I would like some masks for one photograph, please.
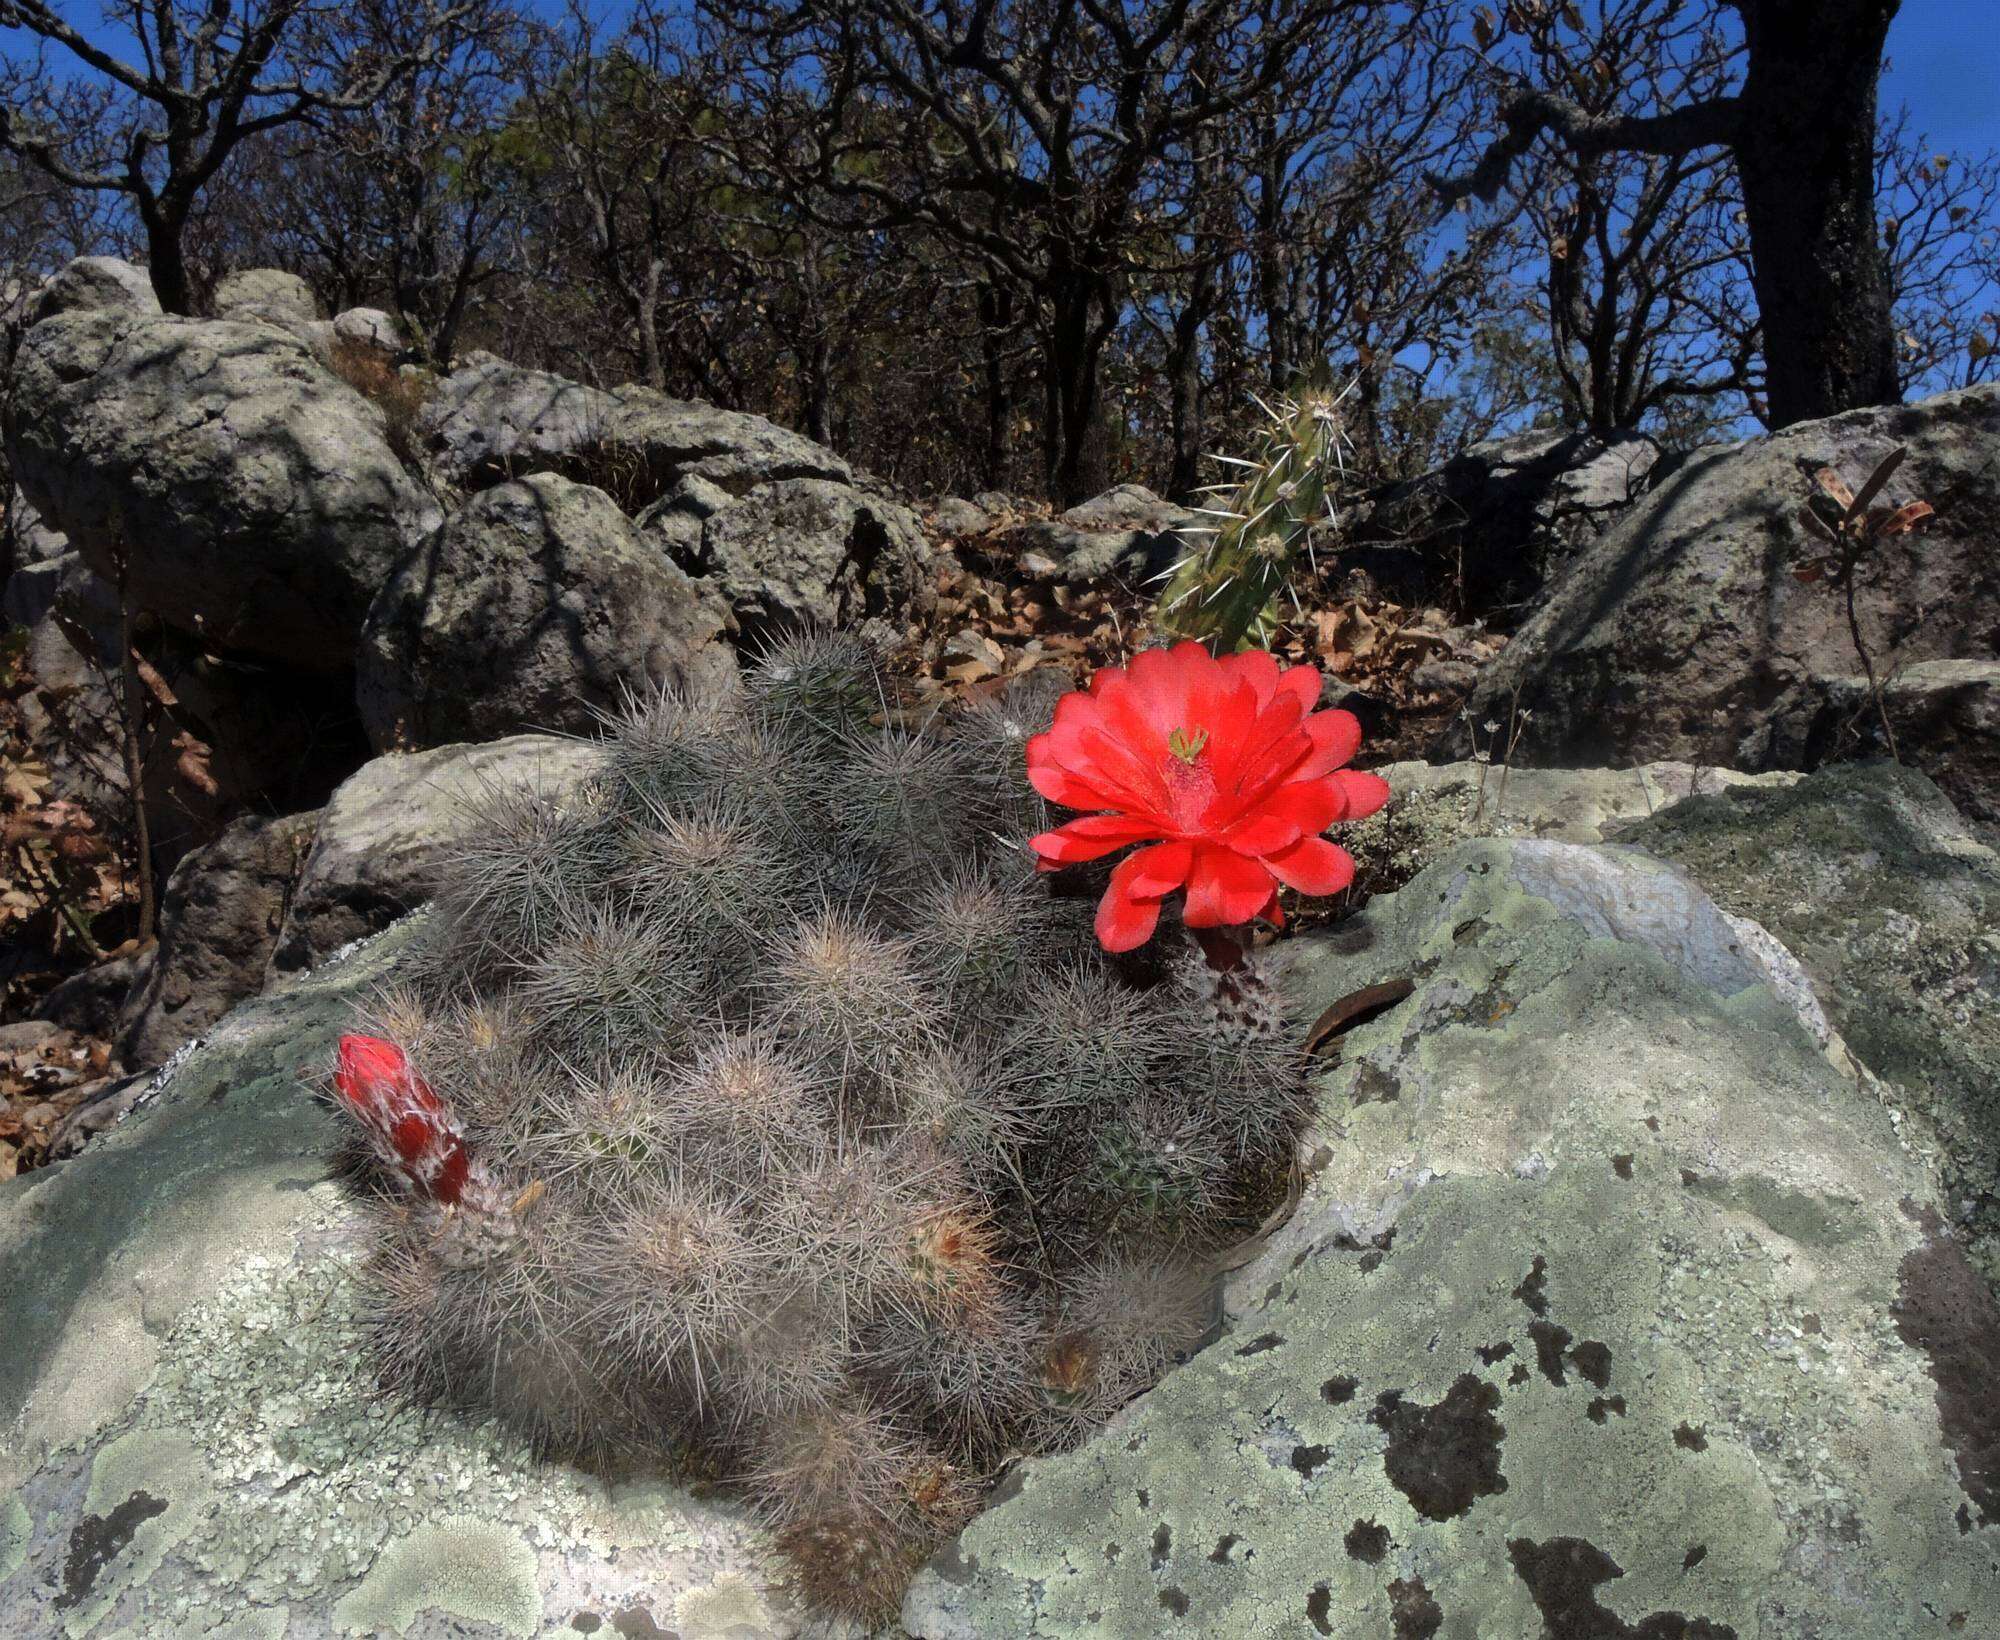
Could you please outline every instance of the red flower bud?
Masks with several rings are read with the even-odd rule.
[[[380,1159],[404,1178],[413,1192],[435,1202],[457,1203],[469,1175],[470,1160],[457,1119],[410,1065],[404,1052],[391,1041],[349,1034],[340,1038],[335,1085],[339,1098],[361,1122]]]

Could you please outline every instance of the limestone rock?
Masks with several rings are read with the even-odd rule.
[[[377,751],[499,737],[529,728],[586,731],[594,708],[614,707],[623,688],[715,685],[735,674],[731,652],[714,642],[723,622],[712,602],[677,566],[651,547],[604,492],[546,472],[481,492],[389,577],[369,612],[358,659],[357,696],[364,725]]]
[[[1881,497],[1888,504],[1930,499],[1939,512],[1924,532],[1884,542],[1858,584],[1857,613],[1879,667],[1989,656],[2000,621],[2000,563],[1989,547],[2000,526],[2000,386],[1985,385],[1911,405],[1860,410],[1691,456],[1582,554],[1483,677],[1469,704],[1473,719],[1505,719],[1511,699],[1534,712],[1534,761],[1588,766],[1667,758],[1754,770],[1805,767],[1831,694],[1859,668],[1840,595],[1823,584],[1801,584],[1790,571],[1820,550],[1798,516],[1817,468],[1832,467],[1857,488],[1889,450],[1906,445],[1909,454]]]
[[[1876,764],[1825,769],[1787,788],[1738,787],[1677,805],[1618,833],[1691,872],[1725,909],[1765,926],[1803,962],[1833,1024],[1862,1062],[1887,1085],[1884,1095],[1911,1141],[1935,1155],[1945,1188],[1941,1206],[1988,1281],[2000,1288],[2000,856],[1977,840],[1946,798],[1917,771]]]
[[[1881,681],[1882,705],[1886,708],[1898,758],[1923,769],[1971,821],[1982,827],[1987,841],[2000,844],[2000,660],[1970,659],[1917,662]],[[1838,756],[1886,757],[1891,749],[1864,676],[1851,675],[1829,681],[1825,707],[1807,736],[1804,761],[1815,767]]]
[[[62,314],[118,310],[157,317],[162,311],[146,271],[120,259],[106,256],[87,256],[74,259],[40,287],[28,314],[30,325]]]
[[[123,1063],[134,1069],[161,1064],[183,1043],[205,1031],[233,1006],[263,990],[266,968],[286,913],[286,905],[313,838],[314,814],[274,818],[252,815],[236,820],[216,840],[181,857],[161,896],[158,949],[144,976],[121,1004],[116,1048]]]
[[[1425,558],[1451,553],[1460,560],[1465,595],[1477,609],[1531,595],[1595,542],[1648,486],[1660,454],[1654,442],[1640,437],[1605,440],[1587,432],[1535,428],[1474,444],[1431,472],[1390,490],[1372,510],[1363,537],[1425,539]],[[1347,555],[1368,568],[1370,554]],[[1382,564],[1393,581],[1395,566]]]
[[[355,639],[370,600],[397,564],[436,524],[436,506],[409,478],[386,442],[382,412],[324,369],[304,344],[266,325],[153,316],[128,308],[59,314],[31,328],[21,346],[9,450],[18,482],[36,507],[98,574],[113,580],[118,553],[129,552],[131,592],[137,603],[213,647],[274,657],[295,670],[339,672],[352,664]]]
[[[426,452],[444,482],[479,488],[512,476],[548,470],[606,488],[634,513],[691,473],[739,494],[757,484],[783,478],[810,477],[850,481],[850,466],[830,451],[759,417],[674,398],[634,385],[607,391],[493,359],[468,361],[438,384],[421,417],[420,429]]]
[[[1691,795],[1743,787],[1784,787],[1802,778],[1788,771],[1754,775],[1663,760],[1629,769],[1512,769],[1470,762],[1435,764],[1413,761],[1376,767],[1392,791],[1386,806],[1366,820],[1336,827],[1332,836],[1357,859],[1357,884],[1368,894],[1397,889],[1450,848],[1475,837],[1519,837],[1571,842],[1600,842],[1619,836],[1623,826],[1661,811]]]
[[[866,495],[847,484],[827,479],[795,478],[760,484],[703,523],[697,572],[709,579],[727,602],[736,630],[749,636],[809,624],[879,630],[885,636],[898,635],[913,617],[920,618],[936,602],[929,546],[914,516],[897,504]]]
[[[1123,483],[1052,518],[1031,520],[1011,529],[1005,538],[1017,563],[1031,575],[1081,586],[1115,578],[1137,581],[1160,575],[1183,556],[1188,546],[1179,531],[1200,522],[1196,515],[1161,499],[1143,486]],[[1039,558],[1053,567],[1045,570],[1029,562]]]
[[[406,923],[290,990],[236,1010],[122,1122],[71,1162],[0,1184],[0,1416],[11,1436],[0,1448],[0,1635],[19,1636],[137,1634],[443,1636],[677,1632],[688,1640],[796,1634],[763,1533],[741,1515],[658,1478],[608,1482],[535,1457],[493,1427],[402,1409],[375,1384],[360,1323],[358,1206],[326,1166],[338,1128],[298,1081],[324,1067],[361,994],[409,939]]]
[[[116,1032],[119,1010],[135,985],[142,983],[156,956],[157,946],[139,954],[112,958],[68,977],[48,992],[36,1006],[33,1018],[52,1022],[81,1036],[109,1038]]]
[[[477,745],[449,745],[422,752],[385,754],[367,763],[342,784],[319,816],[316,834],[286,908],[282,928],[270,952],[270,977],[275,984],[295,978],[350,942],[372,934],[430,898],[441,861],[475,824],[475,801],[499,788],[530,790],[553,796],[600,764],[601,754],[592,743],[544,735],[520,735]]]
[[[331,321],[334,336],[340,341],[355,346],[366,346],[386,354],[400,353],[409,346],[409,340],[399,320],[393,315],[376,308],[356,308],[343,311]]]
[[[1004,1493],[911,1587],[901,1618],[920,1640],[1116,1634],[1705,1636],[1721,1640],[1971,1632],[2000,1606],[2000,1473],[1992,1466],[2000,1388],[2000,1312],[1943,1223],[1936,1179],[1868,1087],[1840,1072],[1762,977],[1768,956],[1731,948],[1720,913],[1685,876],[1636,851],[1547,842],[1466,844],[1325,940],[1295,942],[1288,982],[1301,1015],[1391,977],[1415,980],[1407,1000],[1353,1023],[1322,1080],[1320,1126],[1298,1208],[1228,1282],[1226,1332],[1074,1454],[1021,1464]]]
[[[949,497],[938,500],[929,510],[929,522],[940,537],[951,538],[976,536],[994,527],[996,520],[983,507],[962,498]]]
[[[224,276],[215,285],[212,303],[215,318],[263,321],[286,328],[296,324],[309,324],[320,320],[318,302],[308,282],[297,274],[269,268],[238,271]]]

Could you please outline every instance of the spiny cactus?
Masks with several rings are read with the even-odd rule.
[[[1238,480],[1210,487],[1219,503],[1202,509],[1215,523],[1187,533],[1207,538],[1170,571],[1154,617],[1158,630],[1175,638],[1204,640],[1219,654],[1240,647],[1269,647],[1279,616],[1278,606],[1302,549],[1310,554],[1309,534],[1316,525],[1335,521],[1335,499],[1345,475],[1346,442],[1338,408],[1341,397],[1322,374],[1273,407],[1257,401],[1269,418],[1251,458],[1216,457],[1241,472]]]
[[[498,1415],[545,1448],[580,1457],[684,1465],[733,1478],[765,1514],[816,1610],[872,1618],[892,1604],[915,1565],[977,1507],[985,1479],[1010,1456],[1074,1442],[1198,1343],[1211,1309],[1211,1255],[1259,1223],[1281,1191],[1305,1107],[1302,1062],[1278,1033],[1232,1026],[1223,997],[1259,989],[1254,964],[1219,977],[1176,926],[1161,937],[1169,977],[1110,968],[1091,937],[1091,894],[1053,893],[1023,841],[1050,822],[1024,777],[1024,748],[1049,706],[1012,699],[916,727],[902,722],[869,655],[839,639],[805,638],[778,647],[730,698],[639,697],[611,718],[603,772],[564,798],[494,795],[488,822],[457,858],[412,956],[371,1000],[365,1028],[395,1043],[350,1038],[334,1083],[383,1163],[370,1277],[373,1335],[388,1379],[419,1399]]]

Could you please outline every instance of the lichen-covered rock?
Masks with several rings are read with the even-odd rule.
[[[450,851],[478,827],[478,799],[497,789],[524,789],[554,794],[599,765],[603,753],[595,743],[546,735],[522,735],[476,745],[453,744],[418,753],[387,753],[366,763],[338,788],[319,817],[313,843],[284,910],[284,923],[270,951],[270,980],[284,981],[315,967],[347,943],[378,931],[430,898]]]
[[[1484,441],[1459,452],[1435,470],[1390,489],[1373,508],[1363,539],[1424,542],[1423,563],[1451,562],[1455,553],[1466,596],[1478,609],[1532,594],[1596,541],[1644,491],[1660,454],[1655,442],[1639,436],[1605,439],[1588,432],[1543,426]],[[1366,549],[1345,554],[1346,560],[1369,564]]]
[[[167,881],[160,906],[158,947],[144,974],[120,1007],[116,1043],[119,1058],[132,1069],[160,1064],[183,1043],[205,1031],[236,1004],[260,992],[293,887],[311,845],[316,817],[308,813],[281,817],[250,815],[235,820],[216,840],[184,855]]]
[[[215,318],[263,321],[284,328],[319,321],[318,303],[310,285],[301,276],[283,270],[266,268],[242,270],[223,276],[215,286],[212,303]]]
[[[923,615],[936,602],[929,546],[914,516],[897,504],[864,494],[849,484],[801,477],[760,484],[703,523],[697,571],[713,583],[727,602],[736,631],[749,637],[811,625],[876,631],[885,639],[900,636],[911,618]]]
[[[1945,1191],[1940,1211],[1954,1222],[1986,1279],[2000,1288],[2000,856],[1980,843],[1936,787],[1917,771],[1874,763],[1828,768],[1788,788],[1738,788],[1673,806],[1619,835],[1683,866],[1728,910],[1761,923],[1795,953],[1809,974],[1832,1022],[1867,1068],[1889,1085],[1885,1095],[1910,1141],[1936,1153]]]
[[[1898,759],[1922,768],[1992,843],[2000,844],[2000,662],[1988,658],[1920,662],[1901,668],[1881,683],[1881,707],[1886,709]],[[1852,750],[1865,757],[1889,757],[1891,749],[1865,676],[1850,676],[1830,682],[1826,708],[1809,735],[1805,761],[1814,766]]]
[[[1745,769],[1803,768],[1834,683],[1860,670],[1840,594],[1825,584],[1800,584],[1791,571],[1824,549],[1797,517],[1819,467],[1833,467],[1856,489],[1891,450],[1909,451],[1881,499],[1891,505],[1927,499],[1939,509],[1926,530],[1882,543],[1857,582],[1857,613],[1878,667],[1990,655],[2000,620],[2000,561],[1989,548],[2000,525],[2000,386],[1987,384],[1910,405],[1865,409],[1790,427],[1743,444],[1698,451],[1647,493],[1559,579],[1549,597],[1484,673],[1469,704],[1473,720],[1506,719],[1511,702],[1534,711],[1535,760],[1586,766],[1665,757]]]
[[[1357,860],[1357,885],[1363,893],[1387,892],[1401,886],[1452,846],[1475,837],[1528,837],[1570,842],[1604,842],[1623,824],[1656,813],[1690,795],[1742,786],[1785,786],[1801,777],[1785,771],[1756,775],[1666,761],[1624,769],[1512,769],[1468,761],[1439,764],[1409,761],[1377,768],[1392,790],[1388,804],[1376,814],[1342,829],[1339,840]]]
[[[714,643],[723,621],[713,602],[678,567],[647,543],[604,491],[543,472],[481,492],[387,579],[369,612],[358,656],[356,690],[363,723],[377,751],[499,737],[528,729],[586,730],[594,708],[612,708],[624,691],[662,684],[701,688],[734,674],[728,647]]]
[[[162,311],[146,270],[115,257],[89,256],[74,259],[39,288],[30,307],[27,319],[31,325],[61,314],[121,309],[147,315],[159,315]]]
[[[1936,1180],[1866,1085],[1843,1074],[1771,983],[1797,979],[1783,950],[1730,938],[1733,925],[1683,875],[1637,851],[1533,841],[1465,844],[1325,941],[1298,942],[1289,979],[1305,1012],[1385,980],[1413,980],[1407,999],[1354,1017],[1324,1078],[1320,1128],[1298,1209],[1230,1280],[1227,1331],[1075,1454],[1021,1465],[1008,1498],[976,1521],[911,1587],[902,1621],[921,1640],[1073,1635],[1697,1637],[1751,1640],[1974,1633],[2000,1608],[2000,1315],[1940,1218]]]
[[[217,650],[248,650],[300,671],[341,672],[353,664],[355,641],[370,600],[402,557],[435,527],[438,509],[407,475],[387,442],[382,412],[321,366],[306,345],[266,324],[159,316],[130,306],[59,314],[32,327],[20,346],[7,449],[21,487],[49,524],[62,531],[94,572],[116,584],[118,558],[126,556],[132,601]]]
[[[468,361],[438,384],[422,415],[420,427],[426,453],[443,481],[478,488],[528,473],[554,471],[614,491],[632,512],[661,495],[688,474],[706,478],[738,494],[759,483],[792,476],[852,480],[852,469],[833,452],[760,417],[669,397],[638,385],[601,389],[489,358]]]
[[[798,1623],[776,1593],[762,1533],[741,1517],[657,1478],[608,1481],[542,1462],[493,1428],[406,1411],[382,1395],[362,1368],[354,1206],[324,1165],[335,1123],[299,1090],[297,1073],[326,1061],[359,993],[380,976],[414,929],[405,923],[292,989],[233,1012],[142,1107],[73,1162],[0,1184],[0,1509],[0,1637],[11,1640],[127,1635],[404,1636],[679,1633],[687,1640],[794,1634]]]

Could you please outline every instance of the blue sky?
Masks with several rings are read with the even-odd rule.
[[[1885,110],[1906,102],[1918,126],[1942,146],[1978,152],[2000,149],[2000,0],[1905,0],[1889,32],[1889,67],[1880,90]],[[118,50],[126,46],[123,30],[102,25],[97,0],[71,0],[60,8],[89,36]],[[590,11],[607,22],[626,10],[615,0],[592,0]],[[561,0],[525,0],[526,10],[553,17],[562,13]]]
[[[1888,45],[1889,67],[1881,86],[1883,107],[1907,103],[1917,126],[1943,146],[1980,152],[2000,148],[2000,4],[1993,0],[1905,0],[1890,30]]]

